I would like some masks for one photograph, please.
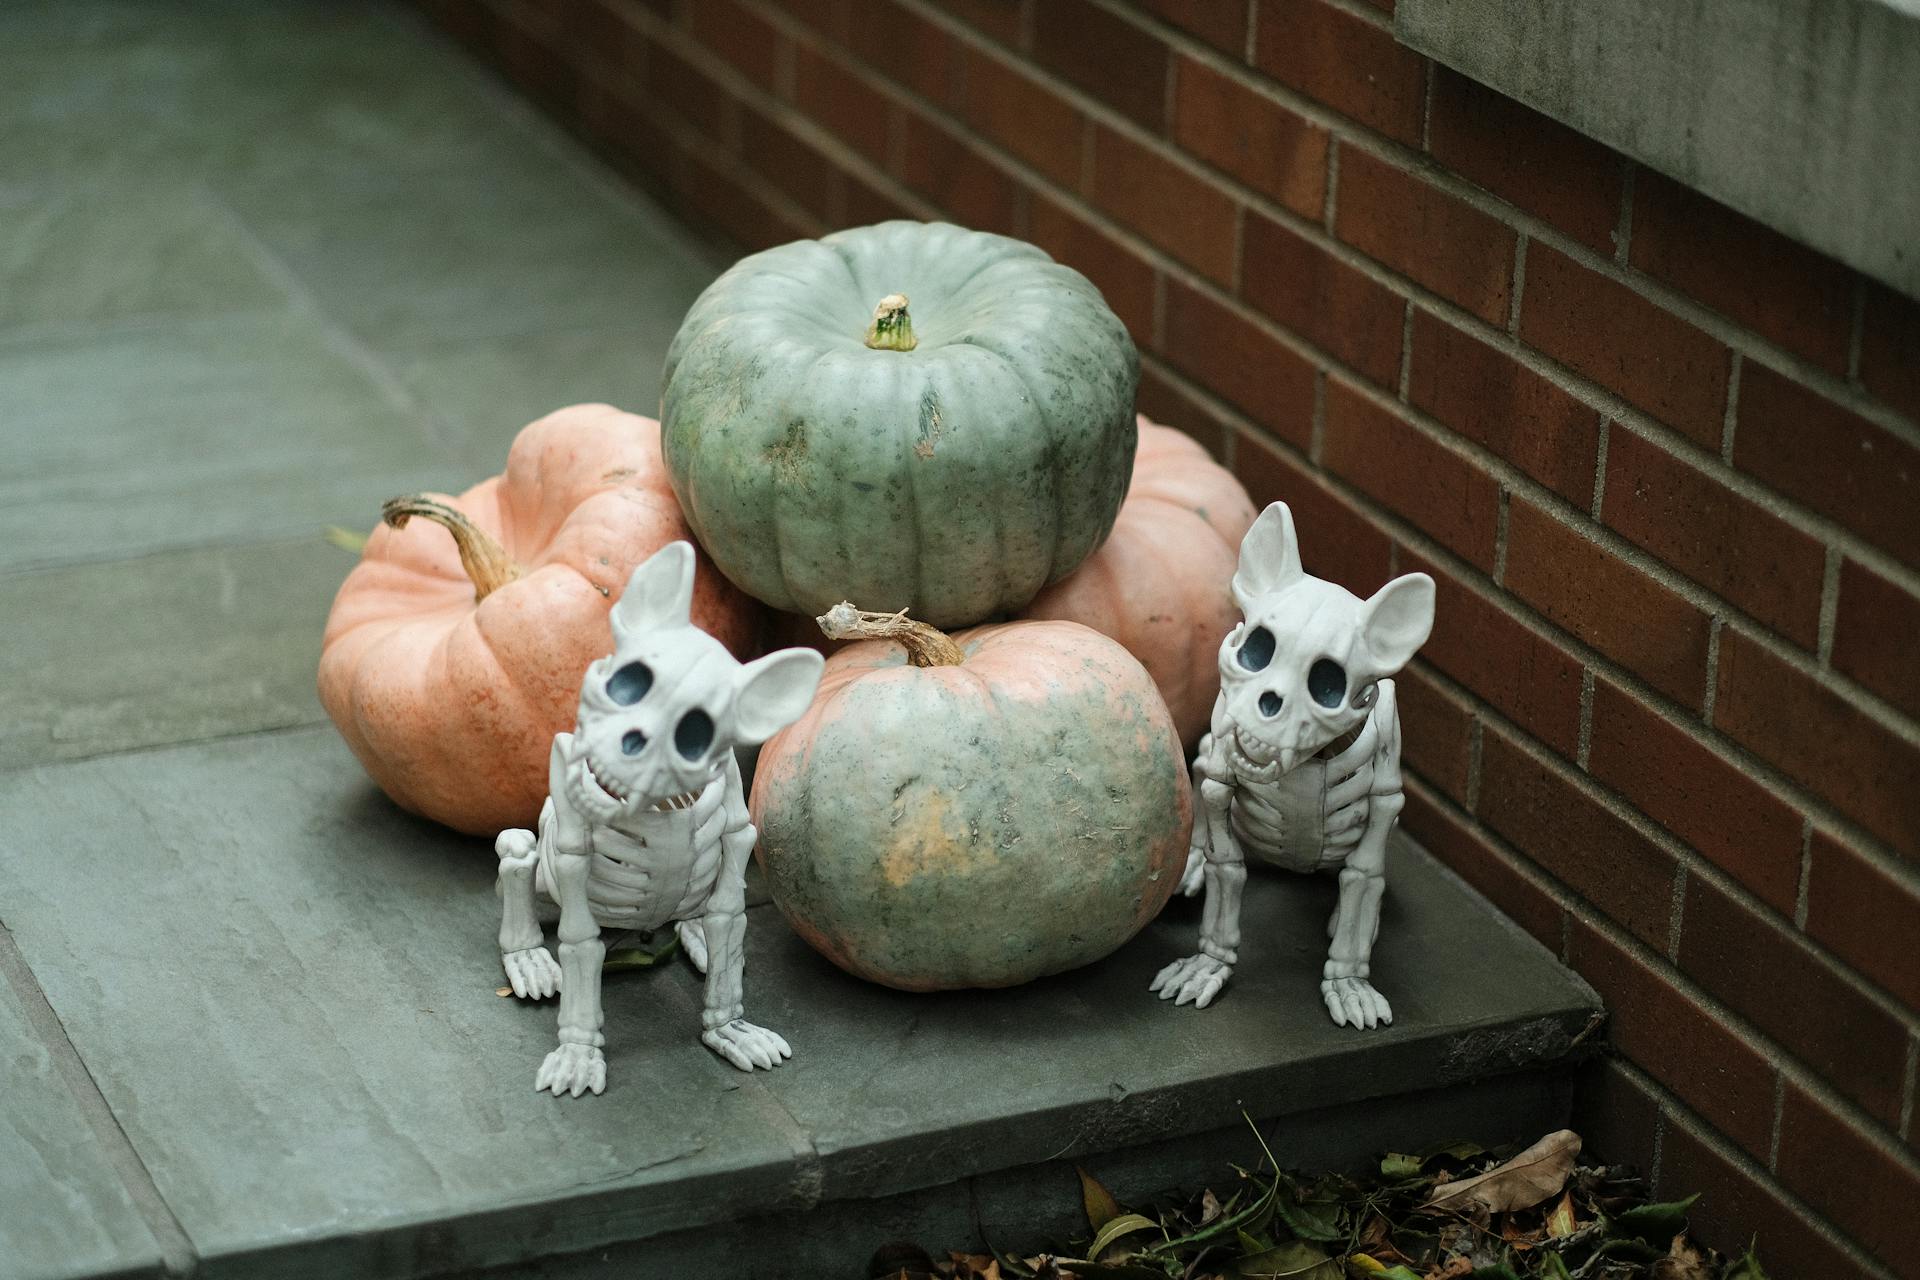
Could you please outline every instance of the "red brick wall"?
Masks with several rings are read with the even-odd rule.
[[[1710,1237],[1731,1247],[1760,1232],[1774,1275],[1916,1274],[1908,1221],[1920,1200],[1915,1091],[1920,962],[1920,307],[1397,45],[1386,0],[485,0],[428,0],[437,18],[689,217],[750,248],[894,216],[941,217],[1030,239],[1096,280],[1143,350],[1142,408],[1204,440],[1265,500],[1294,504],[1310,568],[1368,592],[1391,573],[1420,567],[1441,583],[1437,632],[1403,682],[1412,832],[1592,982],[1612,1008],[1616,1057],[1589,1079],[1580,1119],[1594,1148],[1653,1170],[1664,1193],[1705,1190]]]

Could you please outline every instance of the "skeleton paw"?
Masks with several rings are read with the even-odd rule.
[[[562,1043],[546,1057],[536,1079],[536,1091],[550,1091],[557,1097],[564,1095],[576,1097],[589,1090],[596,1095],[604,1092],[606,1077],[604,1057],[601,1048],[575,1043]]]
[[[1176,1005],[1194,1004],[1196,1008],[1206,1008],[1223,988],[1233,973],[1230,966],[1203,953],[1173,962],[1161,970],[1150,986],[1150,991],[1159,994],[1162,999],[1174,999]]]
[[[789,1044],[778,1034],[740,1019],[736,1019],[717,1028],[703,1032],[702,1042],[740,1070],[769,1069],[777,1066],[792,1054]]]
[[[1199,895],[1204,887],[1205,854],[1201,849],[1191,848],[1178,890],[1179,895],[1190,898]]]
[[[515,996],[524,999],[543,999],[556,995],[560,990],[562,975],[560,966],[542,945],[503,954],[502,964]]]
[[[698,920],[681,921],[676,927],[678,939],[682,948],[697,971],[703,974],[707,973],[708,961],[708,950],[703,928]]]
[[[500,832],[496,839],[496,855],[500,860],[521,863],[533,858],[536,853],[537,839],[534,831],[523,829],[508,829]]]
[[[1392,1023],[1392,1013],[1388,1002],[1364,977],[1327,978],[1320,984],[1324,1000],[1335,1025],[1369,1029]]]

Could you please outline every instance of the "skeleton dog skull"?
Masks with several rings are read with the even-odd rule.
[[[786,649],[743,665],[689,620],[695,557],[689,544],[676,541],[637,568],[609,616],[615,650],[589,666],[583,679],[575,731],[556,735],[549,762],[549,795],[536,831],[503,831],[498,839],[502,963],[514,992],[525,999],[561,995],[559,1044],[540,1067],[535,1087],[573,1096],[605,1085],[600,987],[603,926],[649,930],[676,923],[694,961],[707,971],[702,1041],[742,1071],[775,1066],[792,1052],[782,1037],[742,1019],[744,869],[755,840],[733,747],[760,743],[801,714],[816,688],[824,660],[814,650]],[[560,903],[559,963],[546,951],[535,914],[537,893]]]
[[[1194,789],[1200,797],[1183,893],[1206,892],[1200,952],[1163,968],[1151,987],[1163,997],[1205,1008],[1224,986],[1236,961],[1245,852],[1295,871],[1339,870],[1340,890],[1322,982],[1322,996],[1335,1022],[1369,1028],[1391,1020],[1391,1008],[1367,978],[1384,885],[1385,841],[1402,805],[1397,708],[1391,679],[1429,636],[1435,587],[1424,573],[1395,578],[1367,600],[1302,571],[1290,510],[1274,502],[1245,535],[1232,589],[1244,617],[1220,646],[1221,692],[1194,765]]]

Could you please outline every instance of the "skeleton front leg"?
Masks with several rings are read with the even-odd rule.
[[[1149,990],[1180,1005],[1191,1003],[1205,1009],[1224,987],[1238,958],[1239,922],[1246,871],[1243,855],[1228,823],[1232,791],[1225,783],[1204,777],[1200,786],[1200,799],[1208,827],[1204,875],[1206,892],[1199,952],[1162,968]]]
[[[496,889],[502,903],[502,920],[498,937],[502,965],[515,996],[525,999],[544,999],[558,992],[561,979],[560,969],[544,946],[544,937],[536,915],[535,870],[539,859],[536,833],[523,829],[511,829],[501,832],[496,841],[496,853],[499,860]]]
[[[536,1089],[579,1097],[583,1091],[603,1092],[606,1082],[601,984],[605,947],[586,892],[591,860],[590,851],[570,852],[561,847],[554,855],[552,873],[561,907],[559,955],[562,974],[558,1046],[546,1056],[536,1079]]]
[[[1381,681],[1373,717],[1379,728],[1379,739],[1366,806],[1366,825],[1357,845],[1339,872],[1339,900],[1330,927],[1331,943],[1321,986],[1323,998],[1334,1023],[1369,1029],[1392,1022],[1391,1007],[1369,980],[1371,950],[1377,935],[1385,883],[1386,842],[1404,802],[1399,765],[1399,729],[1392,681]]]
[[[723,865],[700,922],[706,950],[706,982],[702,1042],[740,1070],[772,1069],[791,1056],[791,1048],[781,1035],[744,1020],[743,1001],[745,913],[745,868],[758,835],[745,808],[737,765],[729,765],[726,828],[721,835]]]

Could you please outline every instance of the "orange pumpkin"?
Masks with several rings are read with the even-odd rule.
[[[1009,986],[1096,961],[1127,941],[1159,912],[1176,886],[1186,854],[1192,803],[1184,754],[1160,696],[1141,664],[1112,640],[1070,622],[1019,622],[974,628],[948,636],[898,615],[861,614],[841,604],[824,619],[841,637],[876,636],[831,655],[809,711],[762,746],[750,802],[771,897],[801,937],[848,972],[902,990]]]
[[[1109,539],[1074,573],[1043,590],[1021,615],[1027,619],[1077,621],[1118,641],[1147,667],[1165,700],[1184,743],[1190,748],[1206,730],[1219,686],[1218,651],[1223,638],[1241,619],[1230,590],[1241,540],[1257,515],[1245,488],[1189,436],[1139,417],[1138,444],[1129,490]]]
[[[546,791],[551,737],[573,725],[583,671],[613,646],[607,616],[634,567],[670,541],[692,538],[666,477],[657,422],[601,404],[559,410],[521,430],[511,449],[504,475],[483,481],[457,498],[425,496],[393,500],[334,601],[324,635],[318,682],[323,705],[372,779],[400,806],[465,832],[481,834],[534,825]],[[744,658],[757,640],[760,610],[701,558],[697,572],[692,620]]]

